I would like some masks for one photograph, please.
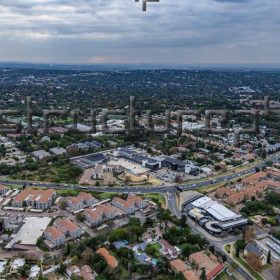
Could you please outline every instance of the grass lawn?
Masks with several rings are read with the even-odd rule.
[[[65,195],[69,196],[67,195],[72,196],[77,196],[79,192],[78,191],[65,189],[65,190],[58,189],[57,191],[56,189],[56,191],[58,195],[67,196]]]
[[[14,185],[9,185],[10,189],[14,189],[14,190],[18,189],[22,189],[22,186]]]
[[[149,198],[156,201],[161,204],[162,208],[165,208],[166,204],[165,197],[163,195],[159,194],[145,194],[145,197]]]
[[[227,271],[224,271],[216,277],[215,280],[237,280],[234,276],[230,276],[225,272]]]
[[[212,185],[199,188],[197,190],[202,193],[207,193],[211,191],[213,191],[226,184],[226,182],[222,182],[217,184]]]
[[[250,267],[246,261],[240,256],[239,258],[236,258],[234,254],[234,259],[248,270],[256,280],[265,280],[260,274]]]
[[[231,248],[230,244],[228,244],[225,246],[225,250],[229,253],[230,253],[230,248]]]
[[[232,182],[236,183],[238,180],[243,179],[246,177],[250,176],[251,174],[250,175],[246,174],[246,175],[235,178],[228,181],[224,181],[219,183],[204,187],[199,188],[198,191],[204,194],[215,190],[219,188],[220,187],[228,185],[230,185],[230,182]]]
[[[162,255],[161,254],[160,251],[159,251],[161,247],[159,243],[155,243],[153,244],[149,244],[147,248],[149,247],[149,249],[152,249],[154,251],[153,256],[153,257],[158,258]]]
[[[97,195],[100,200],[112,199],[113,197],[117,195],[117,193],[107,192],[103,192],[105,193],[98,193]]]

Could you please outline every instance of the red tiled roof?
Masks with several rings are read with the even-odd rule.
[[[50,226],[46,228],[45,232],[50,235],[51,239],[55,241],[56,240],[62,237],[64,237],[64,234],[56,228],[54,226]]]
[[[81,203],[81,200],[75,197],[67,197],[67,204],[73,205],[77,205]]]
[[[246,184],[251,183],[258,180],[262,178],[266,178],[267,177],[267,173],[265,172],[258,172],[244,179],[243,180],[244,183]]]
[[[83,267],[82,265],[80,272],[81,270],[81,276],[82,276],[84,280],[95,280],[95,275],[94,277],[93,272],[91,268],[89,267],[91,266],[85,265]]]
[[[104,204],[100,204],[94,209],[85,209],[84,214],[87,216],[92,217],[90,218],[95,219],[102,218],[102,215],[105,214],[110,214],[115,212],[114,209],[109,206]]]
[[[134,204],[130,201],[124,200],[118,197],[114,197],[113,202],[117,203],[117,204],[121,205],[126,208],[130,208],[134,205],[131,204]]]
[[[170,264],[174,269],[175,270],[179,273],[180,272],[184,273],[183,272],[188,269],[187,268],[185,261],[184,263],[181,259],[176,259],[172,261],[171,260]]]
[[[200,279],[195,273],[193,270],[187,270],[183,272],[184,278],[187,280],[200,280]]]
[[[135,195],[129,194],[127,198],[127,202],[128,201],[139,203],[142,203],[143,201],[144,200],[140,197]]]
[[[56,220],[54,224],[57,228],[64,233],[68,231],[71,232],[78,230],[79,228],[76,224],[71,221],[67,219],[58,219],[60,220]]]
[[[90,193],[80,192],[78,196],[77,197],[78,199],[89,200],[93,199],[94,198]]]
[[[172,261],[171,260],[170,264],[177,273],[183,273],[185,279],[188,280],[199,280],[199,278],[192,270],[188,269],[188,268],[185,262],[184,262],[180,259],[176,259]]]
[[[239,192],[241,193],[236,193],[230,196],[226,199],[226,201],[228,204],[232,204],[234,205],[239,203],[242,202],[245,196],[243,192]]]
[[[101,204],[97,206],[96,209],[101,212],[108,214],[113,213],[111,212],[115,212],[113,208],[109,206],[104,204]]]
[[[228,188],[222,187],[223,188],[218,188],[216,191],[217,196],[228,196],[232,195],[236,193],[234,190]]]
[[[126,200],[124,200],[118,197],[114,197],[113,202],[117,203],[121,205],[126,208],[130,208],[134,206],[135,204],[139,204],[143,202],[143,199],[141,197],[133,195],[129,194]]]
[[[49,201],[56,193],[55,190],[51,189],[44,190],[26,189],[25,189],[19,193],[13,200],[21,203],[25,200],[37,201],[38,202],[45,203]]]
[[[116,258],[114,256],[110,255],[109,251],[105,248],[100,248],[95,252],[100,255],[104,258],[111,269],[114,269],[118,267],[118,262]]]
[[[161,239],[159,242],[160,245],[166,249],[172,250],[176,251],[175,247],[168,243],[165,239]]]
[[[224,265],[222,264],[220,264],[216,266],[212,271],[208,272],[206,276],[207,276],[207,280],[211,280],[212,279],[220,272],[224,269]]]
[[[102,218],[103,212],[96,210],[90,209],[86,209],[85,208],[84,215],[89,217],[94,220],[100,219]]]

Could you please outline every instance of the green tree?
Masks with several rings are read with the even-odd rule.
[[[101,273],[107,268],[107,264],[105,260],[99,255],[97,254],[95,254],[91,257],[90,261],[90,265],[94,271],[98,272],[96,273]]]
[[[121,228],[120,228],[113,230],[109,235],[109,240],[111,243],[115,241],[122,240],[127,240],[129,239],[129,235],[127,229]]]
[[[244,240],[237,240],[235,243],[235,248],[238,248],[242,250],[246,247],[246,244]]]
[[[269,250],[267,258],[267,263],[270,264],[271,264],[271,251]]]
[[[181,246],[182,250],[182,255],[185,257],[189,257],[190,254],[191,256],[191,254],[196,252],[199,251],[199,247],[195,245],[187,243],[185,243]]]
[[[59,267],[56,271],[58,273],[62,275],[66,273],[67,266],[65,264],[61,263]]]
[[[183,228],[186,224],[187,219],[186,215],[182,215],[181,219],[180,220],[180,224]]]
[[[202,272],[200,276],[200,280],[207,280],[207,278],[205,268],[204,269],[203,267]]]
[[[238,247],[237,246],[235,254],[236,258],[239,258],[240,252],[240,248]]]

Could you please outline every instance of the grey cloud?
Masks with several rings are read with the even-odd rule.
[[[230,63],[248,60],[255,62],[273,62],[280,57],[278,49],[279,40],[275,34],[279,27],[279,18],[280,0],[163,0],[159,3],[149,5],[148,13],[141,12],[140,4],[132,0],[12,0],[0,0],[0,10],[1,14],[0,23],[1,47],[0,60],[10,60],[54,62],[87,62],[102,58],[106,62],[127,62],[184,63],[204,63],[211,61],[218,63],[226,62]]]

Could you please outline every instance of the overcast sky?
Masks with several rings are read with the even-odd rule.
[[[69,63],[148,63],[167,64],[244,63],[280,63],[280,15],[280,0],[162,0],[158,3],[149,3],[147,12],[142,12],[141,1],[137,3],[133,0],[0,0],[0,61],[7,61]]]

